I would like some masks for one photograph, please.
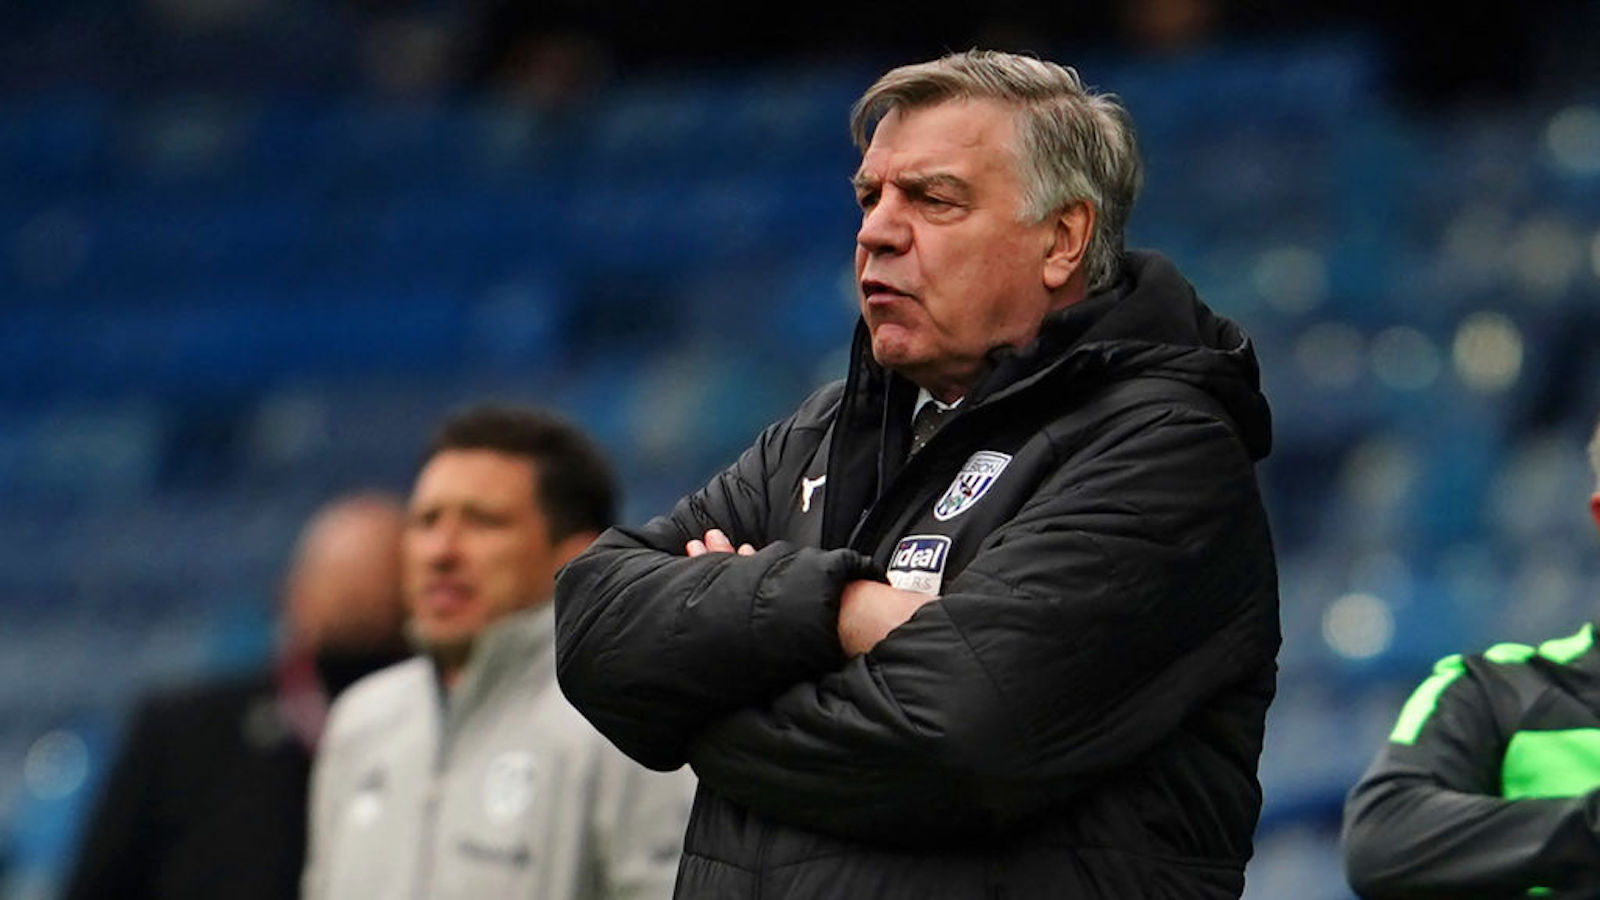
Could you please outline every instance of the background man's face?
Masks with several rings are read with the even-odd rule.
[[[1054,218],[1033,225],[1020,220],[1022,187],[1015,145],[1014,111],[992,100],[949,101],[927,108],[891,112],[878,124],[855,179],[863,215],[854,258],[861,312],[871,332],[873,353],[879,363],[940,394],[943,387],[962,395],[982,370],[984,354],[1002,344],[1020,346],[1030,342],[1055,299],[1044,283],[1044,260],[1054,239]]]
[[[345,501],[319,513],[305,531],[287,582],[287,628],[294,643],[303,649],[356,652],[403,647],[403,611],[400,563],[404,516],[399,506],[374,498]]]
[[[487,450],[447,450],[434,456],[420,472],[411,500],[403,550],[405,591],[414,633],[433,652],[454,655],[464,653],[482,630],[501,617],[549,598],[558,562],[545,517],[538,502],[534,463],[526,458]]]

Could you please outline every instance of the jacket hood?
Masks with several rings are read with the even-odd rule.
[[[1265,458],[1271,447],[1271,417],[1267,400],[1260,390],[1259,366],[1251,342],[1239,326],[1209,309],[1169,259],[1153,251],[1127,251],[1117,284],[1047,318],[1035,343],[1019,350],[1003,348],[994,354],[994,369],[974,393],[980,396],[997,396],[1047,383],[1111,382],[1139,376],[1168,378],[1192,384],[1214,397],[1223,407],[1253,459]]]

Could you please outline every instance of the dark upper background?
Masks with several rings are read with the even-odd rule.
[[[485,396],[553,405],[590,427],[615,455],[636,521],[693,487],[838,366],[851,327],[848,105],[886,67],[972,46],[1025,50],[1079,66],[1088,82],[1123,95],[1139,129],[1149,173],[1129,239],[1171,253],[1209,301],[1255,336],[1276,418],[1277,451],[1261,470],[1282,552],[1285,652],[1262,777],[1268,795],[1249,895],[1344,898],[1333,843],[1340,799],[1431,662],[1445,652],[1566,633],[1595,612],[1600,556],[1582,504],[1593,484],[1582,452],[1600,400],[1600,6],[1577,2],[1232,3],[1185,0],[1074,4],[436,3],[285,0],[21,0],[0,7],[0,898],[50,897],[129,700],[140,688],[258,663],[270,653],[276,578],[299,520],[332,491],[373,484],[404,490],[427,429],[450,407]]]

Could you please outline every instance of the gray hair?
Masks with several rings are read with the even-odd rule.
[[[948,55],[933,61],[899,67],[884,75],[862,95],[851,110],[851,131],[858,149],[865,152],[877,123],[891,111],[924,108],[955,99],[991,99],[1013,106],[1021,113],[1017,122],[1025,219],[1038,222],[1079,202],[1089,202],[1096,214],[1085,256],[1090,291],[1104,288],[1116,280],[1123,248],[1125,226],[1143,177],[1131,119],[1114,94],[1099,94],[1085,87],[1074,69],[1031,57],[994,51],[973,50]]]

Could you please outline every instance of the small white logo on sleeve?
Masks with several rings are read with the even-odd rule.
[[[814,479],[802,477],[802,513],[808,513],[810,509],[814,492],[825,484],[827,476],[825,474]]]
[[[890,559],[887,571],[889,583],[895,588],[937,596],[941,588],[951,540],[948,536],[938,535],[914,535],[903,538],[898,544]]]
[[[488,765],[483,784],[483,800],[485,812],[491,820],[501,824],[508,823],[522,814],[530,805],[533,793],[536,768],[532,754],[524,751],[507,751],[495,757]]]
[[[378,768],[369,771],[360,779],[345,811],[348,821],[354,826],[361,829],[369,828],[381,817],[385,805],[386,783],[386,774],[383,769]]]
[[[962,513],[978,502],[989,490],[1012,459],[1010,455],[984,449],[975,453],[968,459],[954,480],[934,507],[934,518],[939,521],[947,521]]]

